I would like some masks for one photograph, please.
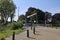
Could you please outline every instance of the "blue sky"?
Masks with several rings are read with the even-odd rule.
[[[15,14],[15,16],[14,20],[17,20],[18,18],[18,6],[19,8],[19,15],[24,14],[25,14],[25,13],[29,7],[34,7],[42,10],[45,11],[51,12],[53,14],[60,12],[60,0],[13,0],[15,4],[17,7]]]

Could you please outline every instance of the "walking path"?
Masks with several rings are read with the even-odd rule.
[[[26,31],[23,32],[15,36],[15,40],[60,40],[60,29],[51,28],[43,27],[36,27],[36,34],[34,35],[32,30],[29,29],[29,33],[30,35],[29,36],[31,37],[27,38],[26,35]],[[8,40],[12,40],[12,36],[8,38],[5,39]]]

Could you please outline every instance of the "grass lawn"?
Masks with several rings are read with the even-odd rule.
[[[24,29],[19,29],[15,30],[7,30],[0,32],[0,39],[1,40],[1,38],[3,38],[11,36],[14,31],[16,34],[17,34],[24,31],[22,30]]]

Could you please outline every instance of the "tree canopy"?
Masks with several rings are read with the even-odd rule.
[[[5,24],[10,16],[12,21],[12,17],[13,18],[16,7],[16,6],[13,1],[14,0],[1,0],[0,3],[0,10],[1,16],[1,20],[4,20]]]
[[[45,23],[45,19],[46,19],[47,23],[48,21],[47,22],[48,18],[50,21],[51,16],[51,13],[42,11],[42,10],[32,7],[29,7],[27,13],[26,11],[26,16],[27,20],[25,21],[29,22],[31,19],[32,17],[32,21],[35,21],[39,23]],[[29,18],[27,18],[27,16],[35,14],[35,13],[37,14]],[[45,17],[46,17],[47,18],[45,18]]]
[[[55,24],[60,24],[60,13],[56,13],[56,14],[52,16],[52,23]]]

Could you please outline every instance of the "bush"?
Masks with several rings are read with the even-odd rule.
[[[1,38],[1,40],[5,40],[5,38]]]
[[[23,27],[23,25],[21,21],[17,22],[14,22],[10,23],[7,25],[7,29],[10,29],[15,30]]]
[[[1,25],[0,28],[0,32],[4,31],[6,27],[6,25]]]
[[[56,27],[60,27],[60,24],[53,24],[52,26]]]

